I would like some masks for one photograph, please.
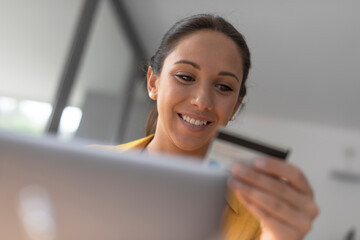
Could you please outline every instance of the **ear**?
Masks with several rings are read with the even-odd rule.
[[[148,67],[147,76],[147,88],[149,96],[152,100],[157,100],[158,88],[158,84],[159,76],[153,72],[152,67],[150,66]]]

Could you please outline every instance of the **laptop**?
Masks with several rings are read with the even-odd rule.
[[[213,239],[219,232],[222,213],[225,205],[226,183],[228,175],[223,171],[204,167],[200,159],[191,159],[178,156],[145,154],[132,152],[116,152],[86,147],[79,143],[65,143],[50,137],[33,137],[7,132],[0,132],[0,239],[13,240],[70,240],[91,239],[112,240],[119,239],[134,240],[138,239],[171,240],[193,240]]]

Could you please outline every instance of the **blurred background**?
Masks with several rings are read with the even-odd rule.
[[[360,26],[360,1],[350,0],[287,1],[213,0],[183,1],[139,0],[55,0],[51,1],[39,0],[26,1],[12,0],[0,0],[0,129],[24,132],[37,136],[48,133],[55,134],[62,140],[87,139],[90,143],[117,144],[144,137],[145,123],[151,104],[147,95],[143,67],[145,61],[153,55],[164,33],[179,19],[196,13],[215,13],[228,19],[245,37],[252,53],[253,66],[249,77],[246,107],[229,127],[262,139],[290,147],[292,151],[289,161],[301,167],[307,175],[315,191],[321,212],[311,232],[306,239],[344,239],[360,229],[360,125]]]

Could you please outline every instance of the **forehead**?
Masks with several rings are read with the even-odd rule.
[[[197,63],[201,68],[217,70],[219,71],[230,70],[240,75],[242,74],[242,58],[239,50],[235,42],[229,37],[222,33],[209,30],[200,30],[181,38],[172,51],[165,60],[164,64],[172,64],[181,59],[185,59]]]

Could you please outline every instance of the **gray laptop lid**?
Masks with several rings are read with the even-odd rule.
[[[74,143],[62,143],[50,138],[35,138],[9,133],[0,133],[0,239],[36,239],[40,240],[77,239],[138,239],[175,240],[208,239],[218,232],[225,200],[227,174],[214,169],[207,169],[198,161],[185,160],[180,157],[139,154],[130,152],[120,153],[84,147]]]

